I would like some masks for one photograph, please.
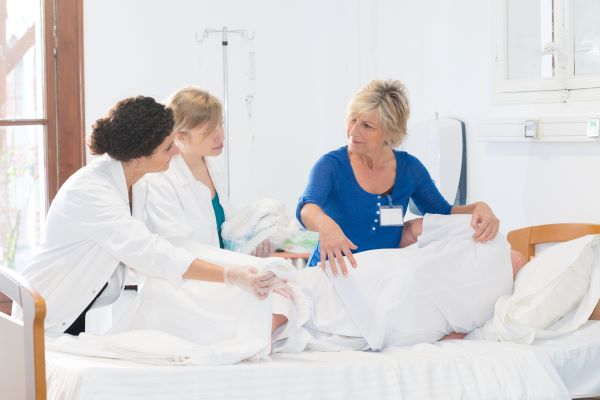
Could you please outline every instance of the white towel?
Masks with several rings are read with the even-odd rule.
[[[229,218],[222,225],[222,234],[226,247],[230,250],[246,254],[250,254],[261,242],[268,239],[279,248],[286,239],[291,237],[298,229],[298,224],[287,215],[286,216],[284,205],[280,201],[272,199],[262,199],[255,202]]]

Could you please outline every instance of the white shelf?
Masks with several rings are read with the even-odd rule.
[[[593,142],[600,143],[600,138],[591,138],[587,137],[587,118],[582,117],[578,118],[572,117],[567,118],[549,117],[540,117],[538,118],[524,118],[488,119],[480,121],[477,127],[477,134],[479,141],[488,142],[526,142],[530,143],[543,142],[557,142],[561,143],[578,142]],[[538,120],[538,138],[524,138],[525,120]]]

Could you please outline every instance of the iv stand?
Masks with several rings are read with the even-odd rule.
[[[228,34],[233,34],[240,35],[241,38],[250,40],[254,38],[254,34],[250,35],[247,30],[229,30],[226,26],[221,29],[205,29],[200,38],[196,32],[196,40],[201,43],[208,39],[210,34],[218,33],[222,34],[222,38],[221,43],[222,47],[223,69],[223,96],[224,128],[225,154],[224,154],[226,169],[226,187],[228,198],[230,195],[230,169],[229,146],[229,129],[228,96]]]

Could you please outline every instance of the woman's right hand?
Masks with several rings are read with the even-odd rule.
[[[337,276],[339,268],[345,277],[348,273],[348,269],[343,257],[345,256],[354,269],[357,265],[351,250],[356,250],[357,246],[346,237],[339,225],[332,220],[330,220],[323,225],[319,231],[320,253],[320,264],[323,271],[326,269],[326,260],[328,261],[333,274]]]
[[[230,285],[238,287],[256,296],[259,300],[263,300],[268,297],[270,292],[275,290],[286,297],[283,293],[293,296],[293,290],[287,285],[286,281],[280,278],[272,272],[259,273],[255,267],[227,267],[224,271],[224,283]]]

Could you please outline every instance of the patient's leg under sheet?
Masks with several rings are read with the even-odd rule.
[[[249,294],[238,289],[220,284],[204,282],[185,282],[177,287],[164,279],[148,278],[135,304],[106,335],[100,336],[84,333],[77,337],[65,335],[55,339],[47,338],[46,347],[58,351],[98,357],[123,359],[160,365],[219,365],[236,363],[245,359],[258,359],[267,357],[270,351],[270,331],[271,309],[270,300],[258,301]]]
[[[489,243],[475,243],[472,238],[473,231],[470,225],[470,216],[434,216],[425,216],[423,233],[417,245],[404,249],[388,249],[376,250],[355,254],[358,265],[346,278],[327,275],[316,269],[303,270],[297,283],[308,300],[298,305],[309,304],[309,312],[290,309],[283,299],[276,297],[274,304],[275,312],[289,313],[296,326],[289,326],[282,336],[275,338],[289,337],[293,339],[296,334],[308,338],[307,347],[313,348],[312,339],[316,338],[317,348],[321,348],[321,339],[331,334],[337,339],[347,338],[352,349],[357,337],[365,338],[369,348],[378,350],[385,346],[410,344],[436,341],[449,332],[467,332],[479,326],[492,316],[495,302],[500,296],[511,293],[513,281],[509,245],[501,235]],[[306,315],[305,321],[296,317],[294,313]],[[343,347],[343,339],[334,343]]]
[[[229,339],[264,339],[269,337],[269,326],[271,319],[271,310],[270,299],[258,301],[252,295],[234,287],[226,287],[222,284],[198,281],[183,281],[178,287],[163,279],[147,278],[137,300],[138,304],[116,324],[109,333],[114,333],[139,329],[155,329],[198,344],[210,344]]]
[[[257,359],[268,356],[270,352],[271,298],[261,301],[239,288],[226,286],[221,283],[183,280],[179,285],[159,278],[146,277],[142,288],[133,303],[105,336],[86,335],[78,340],[67,338],[53,344],[53,348],[64,351],[116,358],[132,359],[133,352],[137,361],[150,359],[154,362],[202,364],[206,365],[234,363],[247,358]],[[296,271],[291,264],[280,258],[261,259],[204,246],[194,246],[187,247],[194,254],[198,254],[202,259],[228,266],[242,267],[252,265],[262,270],[269,270],[279,274]],[[158,337],[161,343],[152,343]]]

